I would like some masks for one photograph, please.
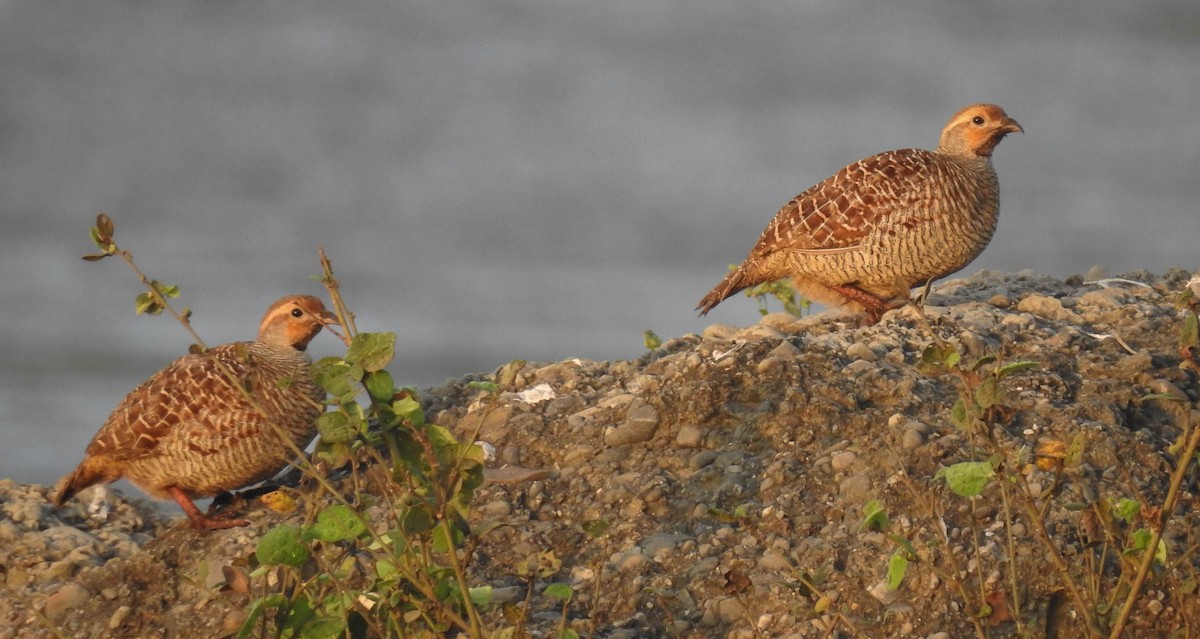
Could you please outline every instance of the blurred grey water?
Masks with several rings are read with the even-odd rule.
[[[138,286],[120,262],[84,263],[87,227],[101,210],[117,220],[117,237],[155,278],[180,285],[201,334],[211,343],[250,338],[267,303],[284,293],[318,292],[316,246],[328,250],[362,330],[396,330],[401,358],[392,369],[402,383],[424,386],[510,361],[636,357],[647,327],[666,337],[698,331],[709,321],[754,322],[753,303],[731,299],[702,321],[690,309],[748,249],[778,207],[806,187],[859,157],[892,148],[934,145],[944,120],[967,102],[996,101],[1026,127],[996,152],[1003,193],[1002,224],[991,246],[969,269],[1034,269],[1062,276],[1100,264],[1113,272],[1197,265],[1197,202],[1200,197],[1200,5],[1193,0],[1130,3],[1110,0],[867,3],[667,1],[557,2],[546,0],[431,1],[74,3],[2,0],[0,18],[0,477],[50,483],[77,463],[87,442],[122,395],[187,347],[187,336],[167,319],[132,316]],[[326,336],[312,345],[316,357],[338,351]]]

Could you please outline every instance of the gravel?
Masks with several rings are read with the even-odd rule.
[[[937,285],[922,313],[912,306],[889,312],[877,326],[863,326],[859,318],[826,314],[798,319],[775,312],[749,328],[714,324],[698,335],[678,336],[636,361],[515,363],[491,375],[471,375],[423,393],[429,418],[465,437],[475,432],[497,452],[486,485],[477,492],[473,525],[499,521],[478,546],[471,579],[522,602],[527,585],[516,576],[516,562],[551,549],[563,565],[549,580],[573,584],[568,626],[596,637],[975,637],[975,619],[993,637],[1020,636],[1011,612],[1011,575],[1017,575],[1022,627],[1032,636],[1085,636],[1062,575],[1027,518],[1007,519],[998,481],[973,500],[951,494],[937,472],[958,462],[986,460],[989,455],[953,424],[952,408],[959,397],[957,378],[918,371],[922,351],[937,338],[953,345],[968,363],[988,353],[1039,364],[1003,380],[1000,417],[989,435],[1027,484],[1038,488],[1047,533],[1077,584],[1099,579],[1110,598],[1121,569],[1113,548],[1101,559],[1105,530],[1088,519],[1091,505],[1129,498],[1161,504],[1175,463],[1173,446],[1183,430],[1181,403],[1142,399],[1156,392],[1197,404],[1196,370],[1181,365],[1177,298],[1193,274],[1177,269],[1161,276],[1133,273],[1099,283],[987,271]],[[248,527],[197,534],[180,518],[169,519],[140,497],[89,489],[61,511],[48,505],[48,488],[0,480],[0,637],[229,637],[243,620],[250,595],[227,582],[243,574],[260,536],[275,523],[304,520],[251,504]],[[1130,623],[1136,636],[1166,636],[1200,617],[1195,583],[1200,557],[1187,553],[1200,532],[1194,471],[1164,531],[1168,565],[1153,570]],[[553,636],[562,613],[560,601],[534,595],[528,629],[537,636]],[[899,589],[887,586],[889,565],[903,537],[915,550]],[[1064,443],[1072,456],[1066,466],[1040,468],[1032,452],[1054,442]],[[863,505],[881,501],[889,522],[882,532],[864,526]],[[505,382],[494,406],[467,383],[482,379]],[[595,518],[610,522],[609,532],[593,540],[580,527]],[[1121,545],[1135,526],[1114,520],[1109,527]],[[483,611],[489,628],[505,625],[499,607]],[[266,575],[249,578],[249,592],[262,592]],[[980,582],[992,605],[981,611]]]

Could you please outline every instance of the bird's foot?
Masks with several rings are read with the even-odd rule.
[[[211,517],[201,513],[192,500],[183,490],[176,486],[170,486],[168,491],[181,507],[191,523],[192,527],[198,530],[216,530],[249,525],[250,521],[242,519]]]
[[[884,313],[898,307],[890,302],[852,285],[829,286],[830,289],[863,306],[868,316],[869,323],[873,325],[878,323]]]

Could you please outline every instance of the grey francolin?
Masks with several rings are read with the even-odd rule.
[[[976,103],[961,110],[946,123],[937,150],[904,149],[881,153],[852,164],[797,196],[776,214],[742,264],[702,299],[698,307],[702,316],[726,298],[743,289],[790,276],[796,289],[814,302],[866,311],[873,323],[900,298],[906,300],[912,287],[962,269],[984,250],[996,227],[999,208],[997,177],[990,159],[994,148],[1007,134],[1024,130],[997,105]]]
[[[309,377],[310,358],[303,351],[324,325],[336,323],[336,319],[315,296],[287,296],[272,304],[262,319],[256,340],[222,345],[176,359],[125,397],[87,447],[83,462],[61,482],[52,502],[60,507],[77,492],[93,484],[126,478],[153,497],[176,500],[197,529],[218,529],[247,524],[244,520],[210,518],[202,514],[191,500],[229,491],[268,479],[294,459],[294,449],[279,439],[282,433],[301,449],[315,437],[315,420],[323,410],[324,391]]]

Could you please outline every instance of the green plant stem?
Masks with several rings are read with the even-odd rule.
[[[1181,460],[1172,475],[1170,487],[1159,512],[1157,525],[1152,526],[1152,536],[1143,556],[1137,573],[1132,583],[1124,604],[1110,635],[1110,639],[1117,639],[1123,631],[1151,567],[1166,524],[1166,519],[1174,509],[1183,481],[1195,458],[1197,448],[1200,444],[1200,424],[1194,419],[1189,419],[1189,426],[1191,430]]]
[[[1016,548],[1012,530],[1012,516],[1006,481],[999,481],[1005,520],[1005,525],[1009,557],[1009,574],[1011,591],[1013,602],[1013,612],[1012,617],[1016,623],[1018,635],[1024,635],[1024,630],[1020,607],[1020,600],[1017,573],[1017,559]]]
[[[133,260],[132,255],[129,251],[117,248],[115,254],[121,257],[124,262],[129,266],[139,280],[146,288],[157,304],[168,310],[171,314],[189,333],[201,349],[207,350],[207,346],[192,327],[189,320],[173,308],[155,287],[152,282],[137,266]],[[114,242],[113,247],[117,247]]]
[[[1071,575],[1069,568],[1056,547],[1039,515],[1039,510],[1030,493],[1029,488],[1020,472],[1013,475],[1017,480],[1021,488],[1017,492],[1021,504],[1032,524],[1039,540],[1047,551],[1047,555],[1063,579],[1066,586],[1086,625],[1091,636],[1100,637],[1102,633],[1092,607],[1088,606],[1080,589]],[[1001,481],[1005,481],[1005,477],[1001,477]]]
[[[471,637],[483,637],[481,621],[476,608],[470,597],[470,589],[461,560],[458,556],[457,548],[454,539],[450,521],[443,517],[438,526],[444,536],[447,547],[447,554],[463,597],[463,603],[468,615]]]

